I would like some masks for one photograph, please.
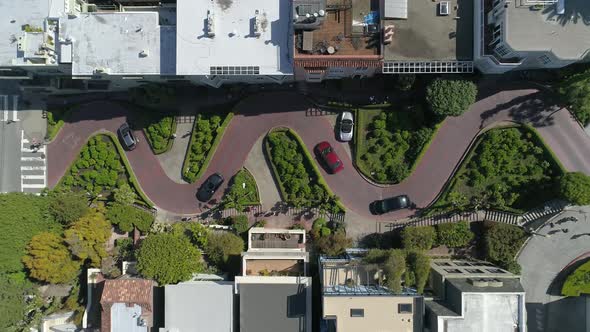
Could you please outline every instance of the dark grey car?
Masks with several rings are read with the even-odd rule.
[[[123,123],[118,130],[118,134],[120,139],[122,142],[123,146],[129,150],[132,150],[136,148],[137,142],[137,141],[132,132],[132,131],[127,123]]]
[[[407,195],[402,195],[389,198],[375,201],[370,204],[370,213],[378,215],[393,211],[410,207],[411,203]]]
[[[196,196],[198,200],[204,202],[208,202],[212,197],[217,189],[221,186],[225,179],[218,173],[214,173],[207,178],[199,188],[197,192]]]

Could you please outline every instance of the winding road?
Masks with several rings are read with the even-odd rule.
[[[241,101],[234,110],[235,114],[202,179],[214,172],[218,172],[228,179],[242,167],[250,150],[258,138],[277,126],[288,126],[299,134],[310,151],[318,141],[327,140],[334,146],[345,166],[343,171],[334,175],[322,174],[333,191],[347,208],[362,216],[370,216],[368,206],[373,200],[400,194],[408,194],[418,208],[426,206],[434,200],[456,168],[472,141],[482,129],[500,122],[511,121],[530,124],[535,127],[566,168],[571,171],[580,171],[590,174],[590,139],[568,111],[546,103],[540,91],[536,89],[517,87],[503,87],[504,91],[482,90],[477,102],[462,116],[449,118],[442,124],[435,138],[413,173],[400,184],[384,187],[377,186],[367,181],[356,171],[343,145],[335,140],[333,127],[325,117],[308,115],[306,111],[315,107],[302,96],[293,92],[272,92],[255,95]],[[48,145],[48,182],[50,187],[54,187],[77,156],[81,147],[93,133],[102,130],[115,132],[127,115],[127,111],[118,104],[101,101],[83,105],[64,126],[54,141]],[[135,150],[127,152],[127,156],[144,192],[161,209],[180,214],[193,214],[201,211],[194,194],[201,181],[194,184],[179,184],[168,178],[156,157],[152,153],[142,132],[136,132],[142,142]],[[413,215],[413,210],[404,210],[372,219],[389,221]],[[220,199],[223,187],[214,198]]]

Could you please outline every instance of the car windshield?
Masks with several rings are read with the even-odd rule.
[[[351,120],[345,119],[346,120],[342,120],[341,125],[341,131],[345,133],[350,133],[352,130],[353,123]]]
[[[134,142],[129,131],[125,131],[123,134],[123,138],[125,142],[128,146],[130,146],[134,144]]]
[[[332,152],[332,148],[331,147],[327,147],[323,149],[321,153],[322,153],[323,156],[325,156],[330,153]]]
[[[338,168],[342,164],[341,161],[339,161],[335,162],[334,164],[332,164],[331,168],[334,170]]]
[[[384,210],[388,211],[402,208],[403,203],[401,198],[397,197],[393,198],[387,199],[382,202],[382,206],[384,209]]]

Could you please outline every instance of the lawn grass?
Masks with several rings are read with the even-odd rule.
[[[590,260],[575,269],[566,279],[562,287],[562,295],[567,296],[578,296],[588,294],[590,294]]]
[[[383,184],[393,184],[401,182],[412,172],[431,142],[440,126],[439,122],[432,127],[426,124],[430,121],[426,119],[421,106],[413,106],[408,109],[401,111],[389,105],[371,105],[356,110],[356,124],[354,144],[354,159],[357,169],[365,176],[375,182]]]
[[[221,141],[223,135],[233,116],[233,112],[210,112],[197,115],[193,128],[192,133],[183,164],[183,170],[182,174],[185,181],[193,183],[202,176],[207,168],[210,161],[215,153],[217,147]]]
[[[79,157],[75,160],[59,183],[57,187],[63,187],[76,191],[85,191],[90,193],[105,200],[110,200],[114,189],[118,188],[125,183],[129,183],[136,193],[136,203],[152,208],[153,204],[142,191],[125,155],[124,151],[114,134],[110,133],[100,133],[90,138],[86,145],[83,146],[80,152]]]
[[[533,128],[524,126],[491,129],[480,136],[469,152],[456,173],[445,188],[437,201],[429,208],[428,213],[452,211],[451,210],[477,207],[497,209],[519,214],[538,206],[555,197],[554,183],[556,179],[564,173],[563,167],[550,150],[543,142]]]

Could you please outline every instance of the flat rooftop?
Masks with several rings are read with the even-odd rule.
[[[560,59],[581,59],[590,48],[590,21],[587,17],[590,13],[590,2],[586,0],[565,0],[565,11],[563,15],[558,15],[556,11],[556,5],[548,5],[544,9],[534,10],[529,6],[521,6],[521,1],[517,0],[507,6],[506,13],[506,42],[516,51],[543,51],[550,50]]]
[[[284,75],[293,73],[292,50],[292,39],[289,35],[291,20],[291,6],[290,1],[271,0],[259,0],[255,2],[242,0],[177,0],[177,75],[210,75],[213,67],[222,67],[220,74],[229,75],[236,74],[235,69],[223,72],[228,67],[258,67],[257,73],[261,75]],[[259,37],[254,35],[254,21],[257,9],[261,16],[266,15],[267,22]],[[213,14],[215,36],[210,38],[207,34],[207,16],[209,11]]]
[[[61,20],[62,24],[61,38],[69,38],[73,39],[72,60],[72,75],[91,75],[97,70],[103,70],[111,74],[121,74],[138,75],[157,74],[168,75],[175,74],[175,27],[160,27],[157,12],[114,12],[110,13],[83,13],[78,16]]]
[[[238,284],[240,296],[240,331],[245,332],[272,332],[279,331],[290,332],[307,332],[308,320],[311,320],[311,316],[308,316],[307,299],[308,292],[307,287],[312,287],[296,283],[287,284],[271,283],[250,284],[246,283]]]
[[[186,282],[175,285],[165,285],[165,323],[167,331],[181,331],[206,332],[210,331],[231,332],[233,328],[233,282],[226,282],[199,281],[201,282]]]
[[[396,19],[384,18],[383,26],[395,25],[393,40],[391,44],[383,45],[383,55],[385,61],[423,61],[438,60],[453,61],[457,60],[466,61],[473,60],[473,0],[449,0],[449,15],[445,16],[438,15],[440,1],[435,2],[431,0],[407,0],[408,19]]]
[[[525,323],[520,319],[521,313],[526,309],[521,306],[525,303],[521,299],[520,295],[492,293],[494,294],[469,294],[465,295],[463,305],[465,316],[459,320],[455,315],[451,315],[452,319],[446,320],[446,328],[450,331],[461,332],[484,331],[516,331],[515,326],[521,326]]]
[[[0,37],[2,41],[0,44],[0,66],[7,66],[23,64],[23,54],[17,51],[17,39],[23,32],[23,26],[27,24],[33,27],[42,28],[46,17],[58,17],[60,13],[64,11],[64,1],[38,0],[21,0],[17,1],[0,1]]]

